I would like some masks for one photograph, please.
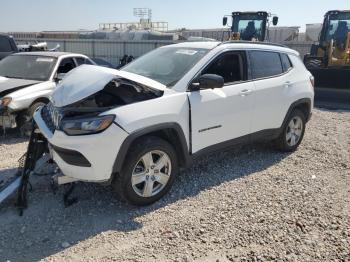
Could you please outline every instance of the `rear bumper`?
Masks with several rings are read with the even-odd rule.
[[[34,118],[41,132],[45,136],[49,143],[50,152],[53,159],[59,167],[64,175],[83,181],[90,182],[102,182],[107,181],[110,179],[113,172],[113,166],[122,143],[129,134],[114,124],[113,124],[103,132],[98,134],[77,136],[67,136],[64,132],[57,130],[52,133],[46,125],[41,116],[41,109],[35,113]]]

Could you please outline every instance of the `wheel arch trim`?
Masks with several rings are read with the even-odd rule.
[[[290,115],[294,109],[298,108],[298,107],[306,104],[308,107],[308,115],[305,115],[306,121],[310,120],[312,108],[310,107],[312,106],[311,99],[309,98],[303,98],[298,100],[297,100],[291,104],[285,116],[285,117],[281,126],[281,130],[285,126],[288,119]]]
[[[175,147],[177,146],[173,143],[178,141],[171,141],[173,146],[177,153],[177,154],[181,154],[180,157],[183,157],[182,162],[183,162],[183,166],[188,167],[191,163],[191,158],[189,152],[187,141],[183,130],[179,124],[175,122],[170,122],[166,123],[158,124],[139,129],[129,134],[129,136],[125,139],[120,148],[115,161],[113,165],[113,170],[112,168],[113,175],[120,172],[124,163],[127,154],[133,142],[137,139],[148,134],[152,134],[152,133],[161,131],[170,130],[174,131],[177,136],[180,143],[179,147],[180,153]]]

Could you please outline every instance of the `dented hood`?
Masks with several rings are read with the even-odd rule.
[[[52,99],[53,104],[57,107],[61,107],[75,103],[96,93],[104,88],[111,80],[118,78],[124,78],[157,90],[165,90],[166,86],[154,80],[136,74],[103,67],[91,65],[82,65],[69,72],[59,84],[53,94]]]

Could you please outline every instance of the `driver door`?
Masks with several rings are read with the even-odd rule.
[[[254,90],[254,83],[246,81],[247,77],[247,61],[245,52],[235,51],[229,51],[221,54],[208,65],[200,74],[216,74],[222,76],[225,82],[224,86],[221,88],[193,91],[189,93],[189,98],[191,107],[192,139],[192,154],[212,146],[221,146],[217,144],[222,143],[223,147],[231,142],[247,139],[250,132],[251,124],[253,103],[251,94]]]

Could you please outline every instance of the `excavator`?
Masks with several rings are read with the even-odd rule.
[[[307,68],[315,77],[315,87],[324,87],[342,89],[350,89],[350,10],[345,10],[341,11],[337,10],[332,11],[329,11],[325,14],[323,24],[318,43],[313,44],[309,54],[305,55],[304,59],[304,63]]]
[[[275,27],[278,23],[278,16],[273,16],[269,13],[265,11],[259,11],[257,12],[232,12],[231,16],[232,18],[232,24],[230,30],[229,39],[222,39],[225,40],[231,40],[254,41],[258,41],[262,42],[269,39],[268,34],[268,28],[270,24],[270,18],[272,17],[272,23]],[[227,26],[228,22],[228,16],[223,16],[223,26]]]

